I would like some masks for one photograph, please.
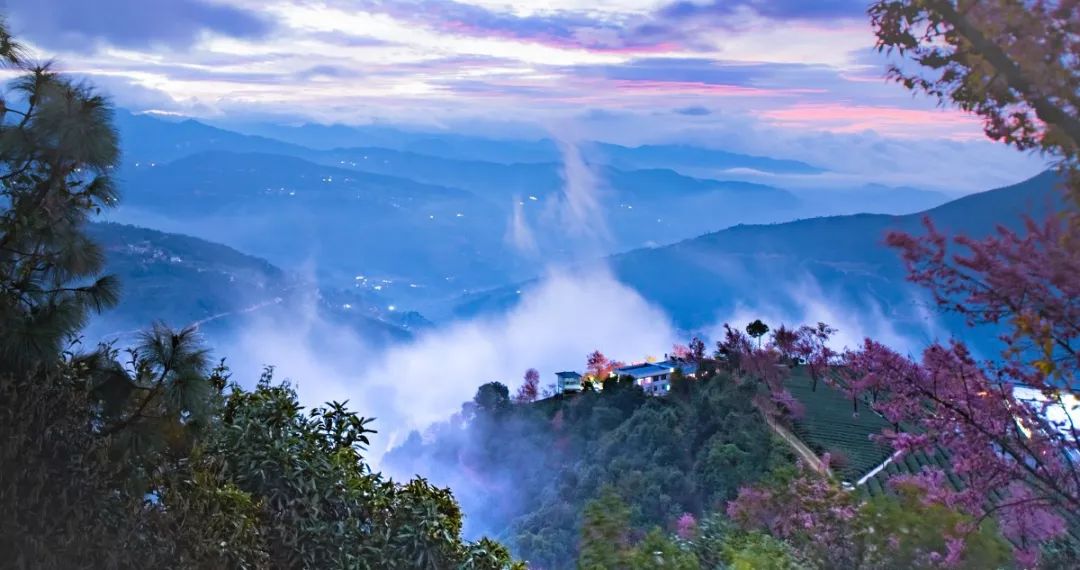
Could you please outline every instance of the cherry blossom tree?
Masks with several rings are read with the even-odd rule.
[[[515,403],[530,403],[535,401],[539,395],[539,372],[534,368],[529,368],[525,373],[523,379],[523,383],[514,398]]]
[[[756,486],[741,488],[735,500],[728,503],[727,515],[742,527],[750,529],[764,529],[774,536],[791,542],[818,568],[857,568],[859,557],[855,549],[857,531],[854,522],[858,512],[857,497],[841,489],[831,481],[803,467],[792,470],[778,472],[772,480]]]
[[[793,352],[804,366],[811,378],[812,384],[812,390],[816,391],[819,381],[824,378],[829,368],[835,364],[840,354],[831,348],[828,343],[831,337],[836,333],[836,329],[824,323],[819,322],[816,326],[802,326],[794,333]]]
[[[736,381],[746,381],[759,383],[762,389],[754,401],[764,414],[774,418],[802,418],[805,412],[804,406],[794,398],[787,389],[785,383],[791,374],[791,360],[785,356],[784,351],[774,340],[764,345],[756,345],[746,333],[724,324],[725,334],[723,339],[717,343],[717,357],[724,365],[727,372],[733,376]]]
[[[871,339],[843,356],[843,366],[828,370],[838,358],[826,346],[832,331],[822,325],[773,340],[779,351],[805,360],[814,380],[823,379],[848,391],[856,404],[867,404],[895,425],[883,435],[901,453],[923,450],[948,457],[948,472],[936,467],[893,479],[891,485],[917,490],[921,501],[965,513],[975,526],[993,516],[1014,548],[1019,567],[1035,567],[1042,544],[1062,534],[1080,511],[1080,432],[1074,421],[1080,353],[1080,214],[1071,209],[1040,222],[1029,220],[1021,233],[1004,228],[986,239],[944,236],[928,220],[926,235],[889,234],[886,242],[900,250],[912,281],[927,288],[941,309],[959,314],[972,326],[992,326],[1001,331],[1002,353],[992,360],[978,361],[962,341],[931,345],[917,358],[906,357]],[[908,59],[890,66],[889,76],[909,89],[922,92],[982,117],[987,136],[1023,150],[1038,150],[1058,160],[1065,175],[1064,190],[1080,202],[1080,2],[1068,0],[878,0],[869,10],[880,50]],[[736,519],[754,518],[779,536],[793,536],[810,527],[812,536],[825,543],[846,525],[825,524],[805,512],[806,498],[821,498],[829,513],[847,513],[848,503],[812,483],[791,482],[801,491],[792,500],[776,498],[787,487],[744,489],[728,511]],[[929,561],[948,566],[962,559],[971,535],[957,528],[947,532],[945,551]],[[718,352],[745,361],[758,359],[736,349],[742,344],[729,332]],[[1038,398],[1021,399],[1013,387],[1027,386]]]
[[[597,350],[587,356],[586,367],[587,375],[601,381],[609,377],[614,370],[623,366],[622,362],[611,360],[598,350]]]
[[[698,524],[697,520],[692,513],[684,512],[675,522],[675,534],[682,540],[691,540],[697,535]]]
[[[791,364],[797,364],[795,348],[798,339],[797,334],[797,330],[789,328],[785,325],[781,324],[778,328],[773,331],[772,338],[772,343],[780,352],[785,361]]]
[[[879,50],[900,55],[916,65],[892,64],[888,76],[911,90],[922,92],[983,117],[986,135],[1024,150],[1036,149],[1059,159],[1073,181],[1073,196],[1080,201],[1077,164],[1080,159],[1080,4],[1074,0],[877,0],[869,10]]]
[[[917,360],[901,355],[879,343],[867,339],[860,350],[846,354],[843,381],[856,399],[865,401],[900,429],[884,435],[900,452],[943,450],[949,458],[949,472],[963,484],[954,486],[940,469],[930,468],[911,478],[925,489],[928,499],[954,506],[979,517],[996,516],[1006,536],[1017,546],[1017,560],[1024,566],[1034,565],[1040,544],[1065,532],[1064,513],[1080,513],[1080,427],[1075,424],[1080,332],[1080,225],[1070,220],[1076,213],[1067,213],[1039,225],[1029,221],[1024,235],[1003,228],[983,241],[962,236],[949,239],[928,222],[926,236],[891,234],[887,241],[901,250],[912,281],[925,286],[942,309],[960,314],[971,326],[993,325],[1001,329],[1002,353],[994,360],[978,361],[961,341],[930,345]],[[1020,385],[1038,395],[1037,401],[1019,398],[1014,388]]]

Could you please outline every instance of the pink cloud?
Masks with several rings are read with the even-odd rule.
[[[771,89],[734,85],[687,81],[637,80],[618,79],[612,81],[616,88],[623,91],[640,92],[647,92],[651,94],[703,95],[723,97],[749,97],[782,96],[805,94],[824,93],[826,90],[814,89]]]
[[[848,133],[872,130],[893,135],[906,136],[924,135],[928,132],[943,134],[948,138],[968,140],[982,137],[979,119],[973,115],[959,111],[949,110],[923,110],[894,107],[853,105],[841,103],[827,103],[813,104],[805,103],[782,108],[762,111],[757,115],[778,126],[801,128],[814,128],[833,132]]]

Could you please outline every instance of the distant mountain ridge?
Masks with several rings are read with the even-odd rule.
[[[559,143],[549,139],[527,140],[502,140],[448,133],[414,133],[386,127],[353,127],[341,125],[305,125],[297,127],[251,126],[258,134],[244,134],[210,125],[193,119],[171,120],[121,110],[117,115],[117,122],[126,150],[125,160],[166,162],[193,153],[210,150],[230,150],[238,152],[262,152],[310,158],[311,151],[323,152],[340,148],[375,147],[452,160],[481,161],[503,164],[559,162],[563,158]],[[675,164],[721,168],[749,168],[768,172],[809,174],[822,173],[824,169],[796,160],[754,156],[689,145],[644,145],[633,147],[597,142],[582,142],[580,146],[587,160],[626,169],[651,168]]]
[[[227,150],[237,152],[254,152],[293,155],[306,152],[306,148],[269,138],[242,134],[214,127],[192,119],[172,120],[145,114],[137,114],[124,110],[118,110],[115,115],[115,121],[123,147],[122,160],[127,165],[150,163],[164,163],[197,153],[216,150]]]
[[[591,143],[579,145],[589,172],[577,173],[572,192],[588,194],[589,212],[574,211],[560,148],[554,141],[499,141],[470,136],[404,132],[382,127],[362,128],[323,126],[268,128],[263,131],[293,138],[289,141],[234,132],[190,120],[176,121],[121,112],[117,115],[126,158],[118,176],[124,198],[112,220],[194,235],[248,252],[283,267],[313,266],[318,281],[334,289],[354,287],[354,277],[365,276],[360,285],[381,303],[436,316],[460,295],[522,280],[534,274],[537,263],[570,263],[581,247],[579,227],[597,224],[601,238],[588,247],[608,253],[666,244],[737,223],[765,223],[853,209],[892,212],[909,211],[941,200],[937,193],[912,194],[883,189],[862,192],[792,190],[744,181],[687,176],[678,165],[767,169],[813,177],[814,167],[795,162],[681,145],[622,146]],[[357,142],[366,132],[378,146],[338,147],[331,143]],[[316,149],[296,143],[321,143]]]
[[[740,225],[662,247],[635,250],[608,258],[615,277],[669,314],[677,326],[688,331],[709,329],[740,309],[800,316],[807,304],[834,305],[852,313],[846,317],[853,322],[894,327],[896,333],[926,340],[933,333],[925,318],[934,311],[918,300],[919,292],[908,284],[897,253],[882,243],[887,232],[893,230],[920,233],[924,215],[944,230],[982,237],[993,232],[997,224],[1018,228],[1027,214],[1037,218],[1064,205],[1054,187],[1059,179],[1055,173],[1046,172],[1021,183],[960,198],[918,214],[898,216],[866,214],[821,217],[767,225]],[[466,317],[514,305],[523,286],[519,284],[463,299],[455,314]],[[948,330],[960,331],[958,324],[943,316],[940,324]]]
[[[319,292],[314,284],[287,272],[260,258],[242,253],[224,245],[189,236],[122,224],[97,222],[89,224],[87,234],[105,250],[107,272],[119,278],[122,290],[121,305],[92,320],[87,336],[92,339],[125,337],[159,320],[175,327],[196,325],[212,334],[228,334],[247,319],[263,317],[272,319],[295,311],[300,304],[312,302],[307,297],[316,295],[315,308],[323,318],[343,324],[371,343],[408,338],[408,331],[370,311],[363,298],[351,293],[344,295],[331,291]],[[340,311],[343,301],[349,301],[356,311]]]

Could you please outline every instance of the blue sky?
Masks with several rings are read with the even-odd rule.
[[[507,2],[498,0],[20,0],[6,0],[11,28],[42,57],[59,59],[62,69],[88,76],[127,108],[222,119],[271,118],[279,120],[364,123],[373,121],[498,130],[502,124],[533,123],[543,130],[570,125],[583,135],[634,142],[651,138],[712,139],[745,132],[749,151],[768,151],[766,141],[783,139],[783,145],[834,144],[838,142],[912,144],[958,145],[966,154],[983,144],[979,121],[962,113],[943,109],[884,80],[885,61],[873,49],[874,40],[863,0],[552,0]],[[1021,156],[1005,166],[995,157],[996,168],[1034,164]]]

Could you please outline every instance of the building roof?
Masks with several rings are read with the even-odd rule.
[[[558,373],[557,371],[556,376],[560,378],[572,378],[579,379],[583,376],[581,374],[573,371],[563,371]]]
[[[638,379],[670,373],[672,368],[650,363],[645,363],[622,367],[615,370],[615,373],[619,376],[629,376]]]
[[[656,363],[659,366],[680,370],[685,375],[695,374],[698,369],[698,365],[696,362],[684,360],[680,360],[669,358],[669,359]]]

